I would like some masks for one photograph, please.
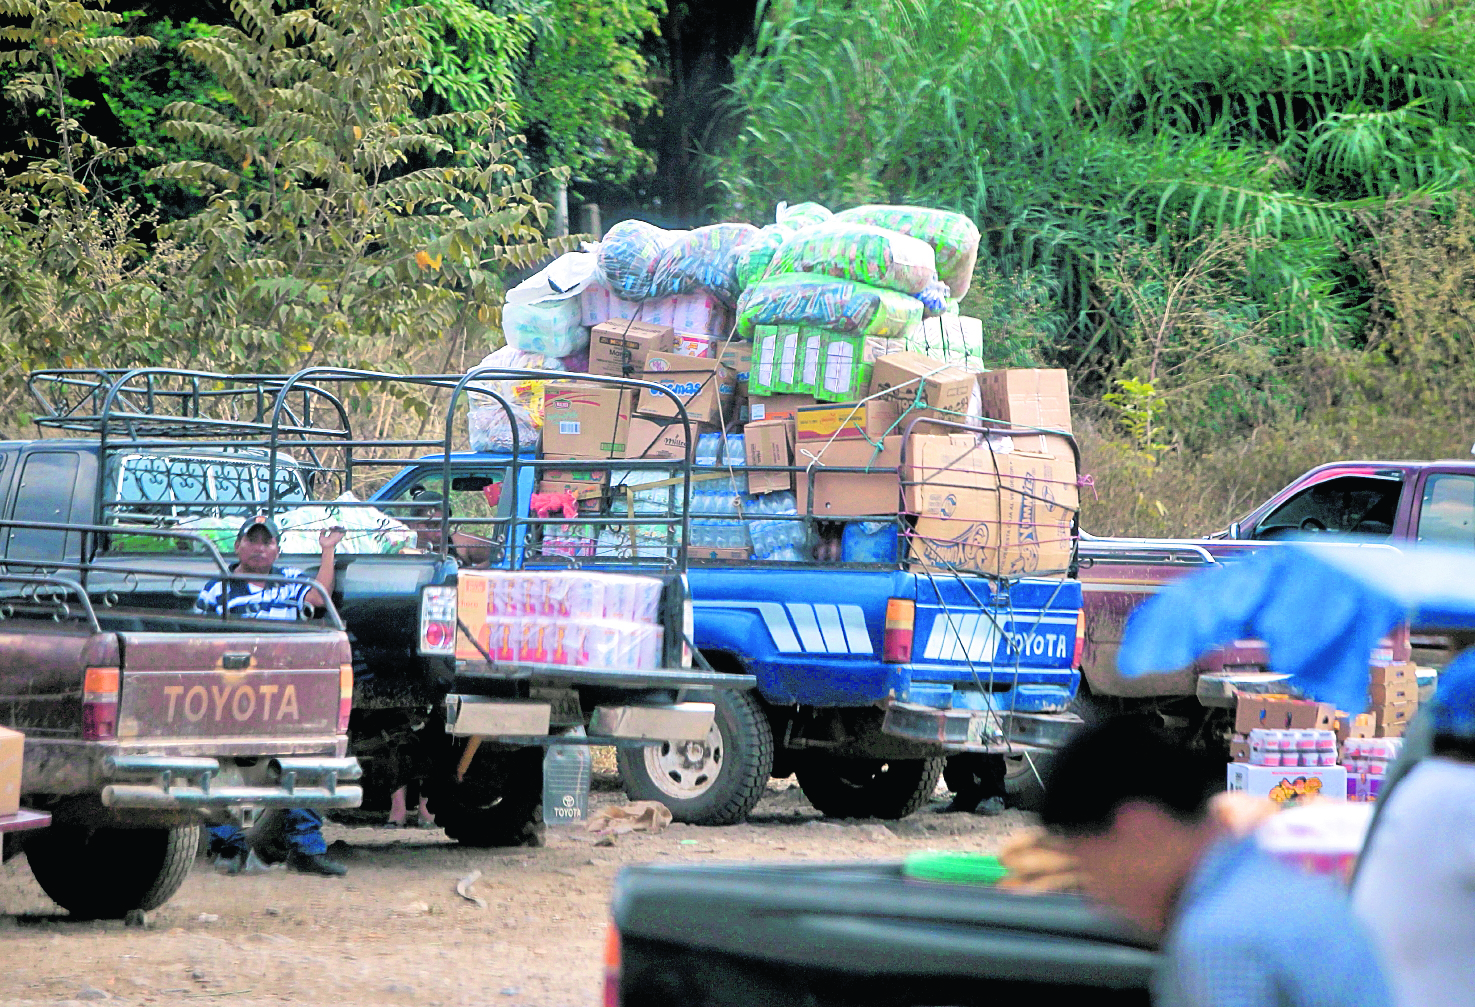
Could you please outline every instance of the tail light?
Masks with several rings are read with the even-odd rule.
[[[423,655],[440,656],[451,656],[455,654],[457,618],[457,589],[450,586],[427,586],[422,590],[420,612],[419,652]]]
[[[120,670],[116,667],[88,667],[84,675],[82,710],[83,738],[88,741],[109,740],[116,737],[120,682]]]
[[[354,685],[353,664],[344,662],[340,667],[339,676],[339,702],[337,728],[337,733],[346,733],[348,729],[352,708]]]
[[[1084,649],[1086,641],[1086,618],[1084,610],[1078,612],[1074,646],[1071,667],[1076,670],[1082,666]]]
[[[603,1007],[620,1007],[621,942],[618,930],[612,923],[607,930],[604,954],[604,986]]]
[[[900,598],[890,598],[887,603],[883,635],[882,660],[887,663],[907,663],[911,660],[915,622],[915,604],[912,600]]]

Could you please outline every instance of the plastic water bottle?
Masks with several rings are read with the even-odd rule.
[[[592,754],[588,745],[552,745],[546,750],[543,766],[543,821],[549,825],[582,825],[587,818],[592,770]],[[583,736],[585,730],[581,727],[567,733]]]
[[[733,434],[726,438],[723,454],[723,465],[743,467],[747,464],[746,458],[745,439],[743,434]],[[731,479],[732,492],[739,494],[748,494],[748,480],[746,472],[734,472]]]
[[[707,433],[699,437],[696,450],[694,454],[694,462],[697,466],[714,467],[718,464],[722,449],[721,442],[721,435],[716,433]]]

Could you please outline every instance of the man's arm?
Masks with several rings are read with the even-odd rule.
[[[315,607],[326,607],[334,587],[335,575],[335,549],[345,536],[345,530],[339,527],[321,531],[319,538],[321,549],[321,557],[316,579],[328,596],[327,598],[315,588],[309,590],[305,597],[306,602]]]

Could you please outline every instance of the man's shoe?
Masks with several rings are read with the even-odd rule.
[[[981,803],[977,808],[975,813],[982,816],[991,817],[1001,815],[1006,809],[1005,799],[1001,797],[995,796],[989,798]]]
[[[343,865],[330,859],[324,853],[310,854],[293,851],[288,857],[288,865],[291,870],[301,873],[323,876],[342,876],[347,874],[347,868]]]
[[[241,853],[229,854],[222,853],[216,855],[213,861],[213,866],[216,872],[231,875],[236,875],[241,873],[245,867],[248,859],[248,853],[240,852]]]

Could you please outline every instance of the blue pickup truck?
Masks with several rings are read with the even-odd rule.
[[[928,801],[945,769],[954,792],[1002,780],[1007,760],[1024,767],[1024,754],[1056,747],[1080,720],[1067,709],[1077,693],[1082,642],[1082,586],[1071,576],[1006,581],[952,572],[910,572],[896,564],[842,564],[703,560],[691,554],[687,573],[698,656],[714,671],[756,676],[756,691],[726,690],[715,694],[716,716],[705,741],[671,742],[619,749],[620,770],[631,798],[660,800],[683,822],[724,825],[742,820],[758,801],[769,778],[795,775],[813,806],[831,817],[902,818]],[[479,487],[512,471],[506,454],[454,453],[448,503],[454,517],[480,507]],[[443,493],[442,456],[432,456],[393,475],[372,499],[388,509],[427,490]],[[532,478],[537,462],[523,462],[517,479]],[[527,507],[527,487],[518,492],[519,508]]]

